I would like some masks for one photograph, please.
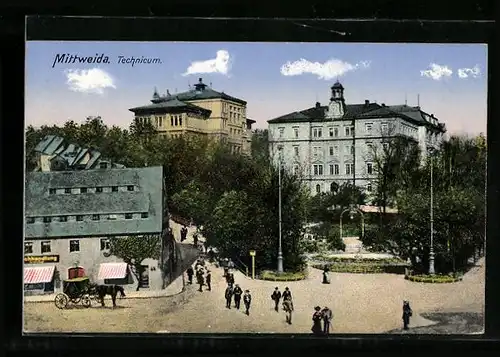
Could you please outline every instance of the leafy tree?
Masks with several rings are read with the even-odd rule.
[[[130,270],[137,279],[138,283],[136,291],[139,291],[140,285],[140,280],[144,269],[142,263],[146,259],[159,259],[161,251],[161,239],[159,235],[151,235],[137,236],[118,237],[112,237],[110,240],[110,254],[121,258],[129,266]]]
[[[345,244],[341,238],[338,225],[335,225],[328,221],[327,222],[323,222],[316,226],[312,228],[312,232],[314,236],[317,240],[322,240],[326,241],[328,250],[340,250],[344,251],[346,247]]]
[[[265,163],[269,163],[269,144],[268,129],[254,129],[252,135],[251,148],[252,156],[257,160]]]

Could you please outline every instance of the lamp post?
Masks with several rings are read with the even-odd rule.
[[[281,172],[282,166],[281,168],[282,162],[282,146],[278,146],[279,154],[278,172],[279,188],[279,205],[278,209],[279,219],[279,241],[278,250],[277,265],[277,269],[278,273],[283,273],[283,265],[282,242],[282,193]]]
[[[435,274],[435,265],[434,267],[435,260],[433,242],[434,226],[433,197],[433,152],[434,152],[433,148],[430,148],[429,151],[431,167],[430,170],[430,241],[429,264],[429,270],[428,272],[430,275]]]

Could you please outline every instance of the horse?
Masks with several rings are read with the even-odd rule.
[[[116,307],[116,297],[119,292],[121,298],[126,297],[123,287],[118,285],[100,285],[96,284],[91,287],[91,288],[96,297],[98,297],[101,302],[101,304],[104,308],[105,305],[104,300],[105,295],[110,295],[112,299],[113,307]]]

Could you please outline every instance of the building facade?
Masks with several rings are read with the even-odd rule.
[[[304,179],[313,195],[323,192],[327,192],[346,182],[351,182],[368,192],[372,191],[376,175],[373,159],[377,152],[382,152],[391,137],[402,135],[417,142],[423,155],[432,147],[437,147],[446,131],[445,125],[432,115],[427,114],[419,107],[412,107],[405,105],[388,106],[371,102],[367,100],[362,104],[346,104],[344,96],[344,87],[337,81],[331,88],[330,102],[326,107],[317,102],[314,107],[281,116],[268,121],[270,155],[276,165],[281,160],[283,166]]]
[[[128,109],[134,113],[136,121],[152,123],[159,135],[170,137],[176,137],[187,134],[205,136],[210,138],[227,142],[233,152],[250,153],[252,126],[255,121],[247,118],[246,113],[247,102],[224,93],[216,91],[206,84],[199,77],[199,82],[191,90],[181,93],[171,94],[167,91],[166,95],[160,96],[155,89],[150,105]]]
[[[89,276],[91,280],[99,283],[122,284],[138,284],[139,282],[120,258],[109,255],[109,241],[111,237],[155,235],[163,236],[166,230],[164,226],[163,187],[163,176],[162,167],[145,167],[145,168],[101,170],[30,172],[26,174],[25,191],[25,235],[24,244],[25,250],[24,261],[25,291],[29,293],[51,293],[61,289],[61,281],[70,278],[75,274]],[[140,287],[148,289],[162,289],[166,284],[160,260],[147,259],[142,262],[146,269],[140,280]]]

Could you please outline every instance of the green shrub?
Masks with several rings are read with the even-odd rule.
[[[405,275],[405,279],[406,279],[413,282],[428,283],[451,283],[463,280],[461,276],[445,275]]]
[[[272,271],[264,271],[260,273],[259,277],[261,280],[278,281],[284,281],[282,282],[291,281],[296,281],[303,280],[307,278],[307,271],[293,272],[287,272],[279,273]]]
[[[405,262],[401,261],[388,260],[384,261],[366,260],[361,259],[354,261],[345,259],[346,261],[331,263],[326,264],[329,268],[330,272],[349,273],[360,273],[364,274],[373,273],[404,274],[406,269],[409,265]],[[316,264],[312,267],[323,270],[325,264]]]

